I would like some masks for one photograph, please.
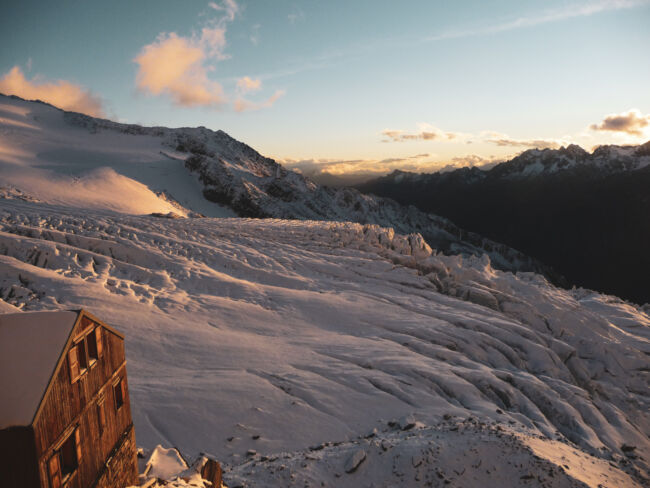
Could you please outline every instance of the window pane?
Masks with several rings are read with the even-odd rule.
[[[123,405],[124,401],[122,385],[122,379],[120,378],[118,382],[114,385],[113,389],[115,401],[115,404],[116,410],[120,408]]]
[[[86,339],[88,354],[90,360],[98,360],[98,355],[97,344],[95,332],[93,331],[88,335]]]
[[[79,366],[81,370],[83,370],[87,369],[88,365],[88,360],[86,354],[85,345],[85,341],[80,341],[76,346],[78,353]]]
[[[68,474],[72,473],[76,469],[78,465],[76,448],[75,441],[75,437],[74,433],[68,437],[59,450],[60,456],[61,472],[64,477]]]

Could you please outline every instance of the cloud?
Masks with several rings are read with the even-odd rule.
[[[239,7],[237,3],[233,0],[224,0],[222,5],[215,2],[209,2],[209,7],[219,12],[223,12],[225,15],[222,17],[223,21],[232,22],[237,14],[239,13]]]
[[[644,132],[644,129],[650,125],[650,115],[644,115],[637,109],[632,109],[627,112],[619,114],[610,114],[599,124],[591,124],[590,129],[594,131],[601,131],[622,132],[636,136],[643,136]]]
[[[266,108],[270,108],[278,99],[285,95],[285,90],[278,90],[267,99],[261,102],[254,102],[246,99],[242,97],[236,99],[233,104],[235,111],[240,112],[250,111],[254,111]]]
[[[393,130],[389,129],[383,130],[381,134],[386,138],[381,141],[384,142],[400,142],[422,140],[428,141],[432,140],[449,141],[455,139],[461,135],[459,133],[447,132],[444,131],[428,124],[420,124],[420,130],[415,133],[407,133],[402,130]]]
[[[222,85],[218,82],[211,80],[209,75],[215,68],[215,63],[231,58],[225,51],[226,45],[227,24],[235,20],[240,11],[238,4],[233,0],[223,0],[222,3],[210,2],[208,5],[211,10],[218,12],[218,16],[205,20],[202,28],[188,36],[181,36],[174,32],[160,34],[154,42],[143,47],[134,60],[138,67],[136,78],[136,86],[140,92],[157,96],[169,96],[174,104],[184,107],[202,107],[220,108],[230,104],[231,98],[227,96]],[[261,90],[261,80],[245,76],[236,81],[236,97],[231,106],[237,112],[252,111],[270,107],[286,93],[282,89],[260,102],[254,102],[243,97],[244,94]],[[258,24],[254,28],[255,34],[259,28]]]
[[[168,95],[176,105],[188,107],[197,106],[217,106],[222,104],[226,101],[222,87],[219,83],[209,80],[207,74],[208,70],[205,64],[206,52],[198,41],[171,34],[161,34],[155,42],[144,47],[134,61],[140,66],[136,78],[136,85],[140,91],[154,95]]]
[[[209,19],[199,32],[195,32],[189,37],[180,36],[173,32],[160,34],[154,42],[144,46],[134,61],[138,66],[136,81],[137,88],[144,93],[169,96],[176,105],[187,107],[202,106],[219,107],[227,101],[222,85],[209,79],[208,73],[214,69],[210,62],[216,62],[230,58],[225,52],[227,24],[234,20],[240,9],[234,0],[224,0],[223,3],[210,2],[208,7],[220,13],[218,17]]]
[[[547,10],[486,26],[465,30],[455,30],[424,38],[423,42],[427,42],[492,34],[502,32],[575,18],[589,16],[607,11],[634,8],[650,4],[650,0],[603,0],[581,4],[575,3],[553,9]]]
[[[437,159],[435,154],[424,153],[408,156],[380,159],[359,159],[349,160],[327,159],[275,159],[281,164],[287,168],[298,172],[321,184],[336,186],[346,186],[358,184],[387,174],[395,170],[419,173],[430,173],[450,171],[465,167],[475,167],[486,170],[504,161],[503,157],[492,156],[484,157],[473,154],[447,159]]]
[[[465,166],[480,166],[493,163],[493,159],[487,159],[476,156],[461,158],[455,158],[451,161],[445,161],[435,160],[436,155],[427,153],[383,159],[362,159],[348,160],[326,159],[278,159],[279,163],[319,182],[331,184],[334,179],[338,185],[355,184],[373,178],[387,174],[396,169],[405,171],[430,173],[445,170],[455,169]]]
[[[305,18],[305,13],[301,10],[297,9],[288,14],[287,18],[288,18],[290,24],[296,24],[296,23],[304,20]]]
[[[252,44],[256,46],[259,44],[260,35],[259,33],[261,26],[260,24],[256,24],[251,27],[251,33],[249,38]]]
[[[242,93],[252,92],[260,90],[261,86],[261,80],[257,79],[252,79],[247,76],[245,76],[237,80],[237,89]]]
[[[519,147],[547,149],[545,148],[556,149],[562,145],[557,142],[552,140],[535,139],[533,140],[521,140],[505,138],[498,138],[494,139],[488,139],[484,142],[492,143],[502,147]]]
[[[26,79],[20,67],[15,66],[0,79],[0,92],[9,95],[15,95],[30,100],[37,99],[51,104],[65,110],[78,112],[97,117],[104,117],[105,113],[101,99],[87,90],[78,85],[65,80],[47,81],[35,76],[30,80]]]

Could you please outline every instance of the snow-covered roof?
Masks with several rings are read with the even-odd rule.
[[[77,318],[79,312],[65,311],[52,312],[23,312],[0,315],[0,397],[0,430],[8,427],[30,425],[37,410]]]

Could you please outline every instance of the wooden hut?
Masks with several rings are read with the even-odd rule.
[[[0,315],[0,486],[10,488],[91,488],[119,488],[138,484],[135,436],[130,409],[124,347],[124,336],[84,310],[77,311],[28,312]]]

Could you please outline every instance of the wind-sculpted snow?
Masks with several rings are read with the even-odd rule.
[[[546,437],[573,443],[593,455],[616,461],[638,476],[646,474],[650,451],[648,382],[650,345],[650,318],[643,310],[614,298],[585,291],[556,289],[539,275],[505,273],[492,269],[488,259],[437,256],[418,234],[404,236],[378,226],[331,222],[240,219],[163,219],[74,210],[19,200],[3,200],[0,206],[0,298],[24,310],[87,308],[126,334],[130,387],[138,444],[175,446],[188,453],[208,452],[234,464],[251,448],[263,453],[300,449],[316,443],[351,439],[395,417],[411,414],[431,425],[446,415],[507,422]]]

